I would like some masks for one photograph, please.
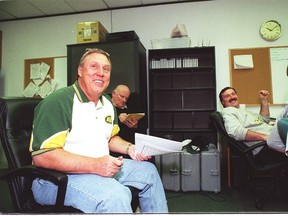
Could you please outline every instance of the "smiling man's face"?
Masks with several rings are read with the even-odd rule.
[[[111,65],[110,62],[104,54],[98,53],[93,53],[86,56],[84,62],[83,60],[83,65],[82,65],[78,67],[78,81],[81,88],[84,92],[88,98],[90,100],[94,102],[98,100],[101,95],[106,89],[108,86],[110,82]]]
[[[221,102],[224,107],[232,107],[239,108],[238,96],[236,92],[232,89],[228,89],[222,93],[221,96],[222,99]]]

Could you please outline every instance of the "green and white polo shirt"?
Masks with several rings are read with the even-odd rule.
[[[63,88],[56,91],[47,97],[36,107],[34,116],[33,129],[31,137],[30,146],[29,150],[33,156],[58,148],[62,148],[72,153],[96,158],[109,154],[108,144],[111,137],[117,134],[119,130],[117,115],[114,107],[111,102],[111,98],[107,95],[103,94],[96,105],[89,100],[76,82],[73,86]]]

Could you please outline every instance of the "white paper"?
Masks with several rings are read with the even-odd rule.
[[[50,69],[50,66],[44,62],[41,62],[40,71],[40,76],[43,81],[46,77]]]
[[[44,80],[40,79],[33,79],[33,82],[38,86],[40,86],[41,82],[42,84]]]
[[[52,88],[51,84],[47,81],[45,81],[39,88],[38,93],[42,98],[46,97],[49,93],[51,93]]]
[[[182,142],[175,141],[167,139],[157,137],[143,134],[135,133],[135,143],[136,153],[140,153],[147,156],[151,156],[167,154],[177,152],[181,152],[182,150],[182,146],[183,146]]]
[[[271,61],[277,61],[288,60],[288,48],[284,47],[282,48],[270,48],[270,55]]]
[[[284,48],[280,47],[281,48],[270,48],[271,72],[272,86],[273,100],[273,104],[283,104],[287,100],[288,92],[288,87],[287,83],[288,79],[287,75],[288,59],[288,48]]]
[[[30,79],[39,79],[40,77],[40,63],[35,63],[37,64],[30,64]]]
[[[32,82],[30,82],[25,89],[24,88],[23,95],[26,97],[33,97],[36,93],[38,90],[38,86],[36,85]]]
[[[254,67],[253,63],[253,59],[252,55],[235,55],[234,58],[234,69],[252,69]]]
[[[49,82],[51,86],[52,90],[51,88],[51,92],[55,91],[57,86],[57,82],[53,79],[49,78]]]

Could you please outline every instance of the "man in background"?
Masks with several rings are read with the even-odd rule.
[[[260,107],[260,112],[258,113],[251,112],[245,109],[240,109],[239,104],[238,97],[236,89],[230,87],[226,87],[219,92],[219,97],[220,101],[224,108],[222,111],[222,115],[223,117],[226,130],[229,135],[237,140],[244,141],[246,145],[251,146],[261,141],[267,141],[268,146],[256,148],[253,152],[257,157],[265,159],[265,157],[274,157],[277,159],[283,156],[285,151],[285,146],[278,133],[272,132],[272,130],[277,130],[277,120],[274,128],[273,125],[269,124],[270,120],[269,101],[268,103],[269,92],[265,90],[259,91]],[[277,119],[280,119],[287,115],[287,109],[284,108]]]
[[[131,113],[126,104],[130,96],[130,90],[128,86],[124,85],[118,85],[112,92],[112,102],[116,109],[118,116],[118,118],[119,122],[118,122],[120,129],[119,135],[123,138],[130,142],[134,143],[135,142],[134,137],[134,135],[137,130],[138,124],[138,120],[136,119],[130,119],[129,121],[123,122],[129,113]]]

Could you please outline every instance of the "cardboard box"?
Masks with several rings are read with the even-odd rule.
[[[106,35],[108,32],[102,24],[98,21],[96,22],[79,22],[77,25],[77,43],[86,43],[97,42],[101,42],[106,40]]]

